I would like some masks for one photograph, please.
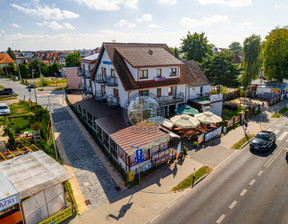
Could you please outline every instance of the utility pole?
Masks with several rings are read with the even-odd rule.
[[[17,66],[19,77],[20,82],[22,82],[21,79],[21,73],[19,67],[19,63]]]
[[[35,86],[34,85],[34,90],[36,105],[37,103],[37,99],[36,90],[36,86],[34,80],[34,75],[35,69],[32,69],[32,74],[33,82]]]
[[[40,77],[41,87],[42,89],[43,87],[41,76],[41,69],[39,64],[38,63]]]

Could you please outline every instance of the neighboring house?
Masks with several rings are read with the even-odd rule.
[[[123,43],[103,43],[96,62],[87,61],[87,58],[81,59],[83,88],[83,97],[86,98],[75,105],[78,113],[87,124],[93,132],[92,136],[98,139],[111,156],[122,168],[127,173],[131,171],[138,172],[152,167],[168,161],[171,157],[171,149],[169,145],[170,138],[169,131],[163,129],[155,126],[148,126],[143,128],[136,126],[128,126],[123,117],[124,105],[133,94],[146,95],[151,92],[162,102],[166,117],[174,114],[175,109],[187,103],[187,100],[206,96],[208,98],[210,91],[210,84],[208,80],[194,61],[188,61],[182,62],[174,57],[167,44]],[[145,160],[139,164],[135,164],[136,149],[131,147],[131,145],[141,147]],[[95,64],[95,69],[91,68],[91,64]]]
[[[34,54],[30,51],[22,51],[22,55],[25,57],[32,58],[34,57]]]
[[[80,89],[81,87],[81,77],[79,75],[79,68],[77,67],[68,67],[66,68],[62,68],[61,71],[61,75],[66,77],[67,82],[67,86],[71,88],[72,89]]]
[[[10,56],[8,53],[0,53],[0,67],[2,67],[6,66],[10,63],[15,63],[15,62]]]
[[[69,53],[63,53],[59,55],[57,59],[58,63],[58,64],[63,65],[65,66],[66,64],[66,58]]]
[[[81,64],[81,67],[80,74],[82,78],[81,90],[83,90],[83,98],[84,98],[91,95],[88,95],[92,93],[91,82],[91,75],[95,68],[95,64],[96,65],[99,53],[97,53],[90,56],[84,58],[80,60]]]

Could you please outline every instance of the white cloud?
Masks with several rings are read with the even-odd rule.
[[[241,22],[243,23],[238,23],[241,28],[246,28],[252,26],[252,23],[250,22]]]
[[[288,5],[283,5],[275,4],[274,7],[278,9],[288,9]]]
[[[47,20],[51,19],[56,20],[71,19],[75,18],[79,18],[80,15],[71,11],[66,10],[62,10],[58,8],[51,8],[50,6],[46,5],[43,7],[39,5],[37,1],[35,2],[37,4],[33,7],[35,8],[30,8],[21,6],[14,3],[10,4],[13,7],[27,14],[37,16],[42,17]]]
[[[21,27],[17,24],[13,23],[9,25],[13,26],[12,27],[16,28],[20,28]]]
[[[173,4],[177,4],[178,2],[178,0],[159,0],[157,1],[161,4],[168,4],[172,5]]]
[[[209,17],[203,17],[202,20],[198,20],[191,18],[187,17],[183,17],[180,22],[180,24],[184,27],[189,28],[193,28],[203,26],[209,26],[215,23],[225,22],[229,21],[228,17],[227,16],[217,15],[213,15]]]
[[[150,14],[143,14],[142,17],[137,19],[138,22],[149,21],[153,20],[152,19],[152,15]]]
[[[69,29],[75,29],[75,27],[73,27],[70,23],[66,23],[60,24],[59,23],[55,21],[51,22],[47,22],[45,21],[42,23],[35,23],[39,26],[45,26],[54,30]]]
[[[231,7],[241,7],[245,6],[252,5],[252,0],[196,0],[202,5],[214,4],[227,5]]]
[[[120,9],[122,5],[130,9],[138,9],[137,5],[139,1],[140,0],[73,0],[81,4],[85,5],[91,9],[98,10],[111,11],[118,10]]]
[[[2,21],[0,18],[0,23]]]
[[[125,27],[132,28],[136,26],[134,23],[131,23],[123,19],[122,19],[117,23],[113,25],[116,27],[120,27],[118,28]]]
[[[151,28],[160,28],[162,27],[156,24],[149,24],[148,27]]]

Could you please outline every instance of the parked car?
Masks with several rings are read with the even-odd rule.
[[[0,90],[0,95],[12,95],[13,93],[13,89],[11,88],[4,88]]]
[[[276,135],[274,132],[266,131],[262,131],[258,133],[251,142],[250,145],[250,149],[258,150],[259,151],[263,151],[263,152],[268,150],[268,149],[272,147],[276,140]]]
[[[36,85],[33,83],[29,83],[27,86],[27,88],[36,88]]]
[[[5,103],[0,103],[0,115],[9,115],[10,114],[10,110],[9,106]]]

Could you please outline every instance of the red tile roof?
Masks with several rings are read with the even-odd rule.
[[[8,53],[0,53],[0,64],[2,64],[15,63],[15,61],[10,57]]]

